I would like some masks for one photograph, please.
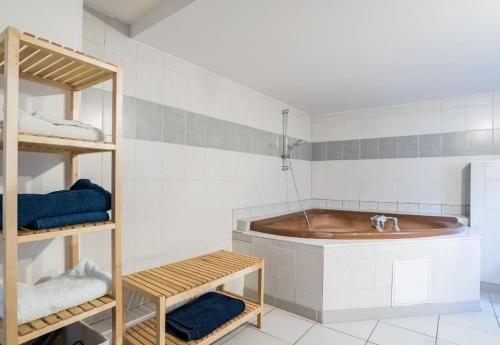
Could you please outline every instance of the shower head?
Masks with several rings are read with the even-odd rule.
[[[291,155],[298,145],[302,143],[303,141],[304,140],[299,140],[295,142],[289,149],[288,154]]]

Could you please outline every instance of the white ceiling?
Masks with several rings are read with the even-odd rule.
[[[112,18],[114,18],[126,24],[131,24],[142,17],[165,0],[83,0],[84,4]]]
[[[237,0],[197,0],[159,21],[136,36],[139,40],[253,88],[312,114],[318,114],[353,109],[404,103],[490,91],[500,88],[500,0]]]

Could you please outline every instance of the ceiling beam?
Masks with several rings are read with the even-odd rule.
[[[131,24],[129,29],[130,37],[134,37],[138,35],[148,29],[195,1],[196,0],[168,0],[164,1],[150,11],[145,15]]]

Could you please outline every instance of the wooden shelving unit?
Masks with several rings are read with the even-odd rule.
[[[126,276],[123,280],[124,286],[148,297],[156,304],[156,318],[142,322],[127,329],[125,335],[125,343],[135,345],[206,345],[210,344],[256,316],[258,328],[262,328],[263,316],[264,290],[264,261],[259,258],[223,251],[219,251],[175,263],[162,266]],[[194,341],[186,342],[165,332],[165,326],[166,308],[180,302],[190,299],[215,288],[221,293],[242,300],[245,304],[245,309],[243,313],[220,327],[205,337]],[[253,301],[245,297],[224,290],[224,284],[239,277],[252,273],[258,271],[258,301]]]
[[[121,265],[121,183],[120,166],[121,152],[120,148],[121,128],[123,76],[120,68],[87,55],[20,31],[16,28],[8,27],[2,33],[0,39],[0,73],[4,74],[5,99],[4,126],[0,134],[3,153],[3,172],[4,186],[3,209],[3,229],[1,233],[3,242],[4,317],[2,321],[1,343],[5,345],[20,344],[108,309],[112,310],[113,322],[112,344],[122,345],[123,331]],[[78,156],[85,153],[110,152],[112,156],[112,221],[77,225],[40,231],[18,229],[17,218],[18,172],[18,151],[24,151],[63,154],[67,155],[68,185],[74,183],[78,178]],[[112,238],[112,276],[113,282],[111,294],[19,326],[17,320],[18,244],[63,237],[69,240],[71,267],[79,261],[79,235],[97,231],[110,231]],[[112,142],[98,142],[18,132],[19,98],[19,79],[24,79],[70,91],[70,108],[69,119],[77,119],[81,100],[81,90],[109,80],[113,82],[112,129]]]

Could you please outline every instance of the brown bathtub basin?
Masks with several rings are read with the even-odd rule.
[[[284,236],[307,238],[334,239],[387,239],[410,238],[437,236],[456,234],[464,230],[463,225],[454,217],[430,216],[396,214],[350,211],[345,211],[321,209],[312,209],[307,211],[311,225],[312,231],[308,230],[303,213],[298,212],[260,220],[252,221],[250,225],[250,230],[265,233]],[[393,231],[391,222],[386,223],[384,232],[378,232],[372,229],[370,218],[377,214],[397,217],[401,231],[397,232]]]

